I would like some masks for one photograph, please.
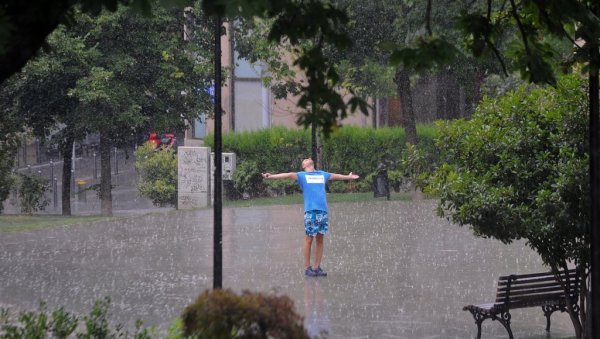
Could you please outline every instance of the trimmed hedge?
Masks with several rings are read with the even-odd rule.
[[[309,335],[303,325],[303,318],[294,311],[293,301],[288,297],[284,295],[269,294],[244,291],[239,295],[228,289],[214,289],[205,291],[191,304],[187,306],[182,315],[184,334],[196,338],[214,339],[229,338],[269,338],[310,339]]]
[[[240,195],[244,193],[250,196],[262,196],[272,194],[283,194],[298,190],[295,184],[281,186],[269,180],[262,186],[254,184],[246,186],[241,182],[236,181],[235,177],[254,183],[261,181],[260,172],[299,172],[301,160],[311,156],[311,146],[310,131],[305,129],[290,129],[279,126],[274,128],[248,132],[223,134],[223,152],[236,152],[237,166],[240,173],[234,174],[234,186]],[[406,140],[403,128],[363,128],[352,126],[346,126],[337,130],[327,139],[322,139],[323,164],[319,164],[320,169],[331,172],[343,174],[354,172],[365,178],[376,171],[379,164],[383,161],[390,163],[393,170],[406,148]],[[417,129],[421,147],[428,149],[433,149],[436,127],[431,125],[419,125]],[[334,191],[368,191],[371,187],[371,183],[361,179],[361,183],[336,183]],[[213,138],[209,136],[205,141],[206,145],[214,149]],[[251,168],[257,173],[245,173],[245,168]],[[252,166],[242,165],[249,161],[253,162]],[[251,176],[256,176],[256,180],[250,180]]]

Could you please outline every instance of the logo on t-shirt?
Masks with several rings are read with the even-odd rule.
[[[312,184],[323,184],[325,183],[325,179],[323,175],[305,175],[307,183]]]

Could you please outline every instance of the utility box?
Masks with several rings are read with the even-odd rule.
[[[236,153],[222,153],[222,180],[233,180],[233,173],[236,168]],[[211,152],[211,178],[215,179],[214,178],[215,165],[214,158],[214,152]]]
[[[222,153],[222,181],[229,181],[233,180],[233,174],[236,168],[236,153]],[[210,174],[211,192],[211,204],[214,203],[214,198],[215,176],[215,157],[214,152],[211,152],[211,170]],[[223,189],[221,195],[223,198],[224,191]]]

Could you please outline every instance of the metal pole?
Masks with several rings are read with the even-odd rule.
[[[213,288],[216,289],[222,288],[222,195],[221,191],[222,187],[222,144],[221,121],[222,119],[221,112],[221,18],[218,14],[215,19],[214,36],[214,64],[215,68],[214,101],[215,128],[214,141],[215,152],[214,193],[214,233],[213,246],[214,250],[213,281]]]
[[[53,185],[53,208],[55,212],[57,211],[58,203],[58,194],[57,190],[58,186],[57,183],[57,179],[56,177],[52,177]]]
[[[71,188],[71,196],[73,196],[75,191],[75,175],[76,163],[76,159],[75,142],[73,142],[72,145],[72,149],[71,168],[71,184],[70,182]]]
[[[71,184],[70,182],[71,190],[71,196],[74,196],[75,190],[75,171],[73,168],[71,171]],[[64,186],[64,183],[63,184]]]
[[[592,329],[591,338],[600,338],[600,237],[600,210],[598,207],[600,203],[600,178],[597,173],[600,168],[600,139],[598,134],[599,122],[599,76],[598,69],[591,66],[589,77],[589,88],[590,112],[589,121],[590,129],[589,133],[590,141],[590,182],[591,200],[590,240],[591,260],[591,315]],[[592,49],[592,61],[598,62],[600,58],[598,54],[598,46]]]
[[[51,159],[50,162],[50,171],[51,169],[50,178],[51,182],[52,180],[53,204],[53,209],[55,212],[57,208],[57,204],[56,179],[54,176],[54,163]]]
[[[97,165],[96,156],[96,152],[93,152],[94,165],[94,169],[93,178],[96,179],[97,179]]]
[[[117,149],[118,148],[114,147],[115,166],[115,175],[118,175],[118,164]]]

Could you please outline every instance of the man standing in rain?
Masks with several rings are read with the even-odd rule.
[[[305,238],[303,248],[305,276],[325,276],[328,274],[320,267],[324,246],[324,236],[328,230],[328,212],[326,196],[325,185],[328,180],[354,180],[359,178],[359,176],[351,172],[347,175],[344,175],[315,170],[313,160],[309,158],[302,161],[302,172],[294,172],[273,174],[266,172],[261,175],[266,179],[289,179],[296,180],[301,187],[303,192],[304,202],[304,213]],[[310,261],[311,249],[313,238],[316,238],[315,259],[312,267]]]

